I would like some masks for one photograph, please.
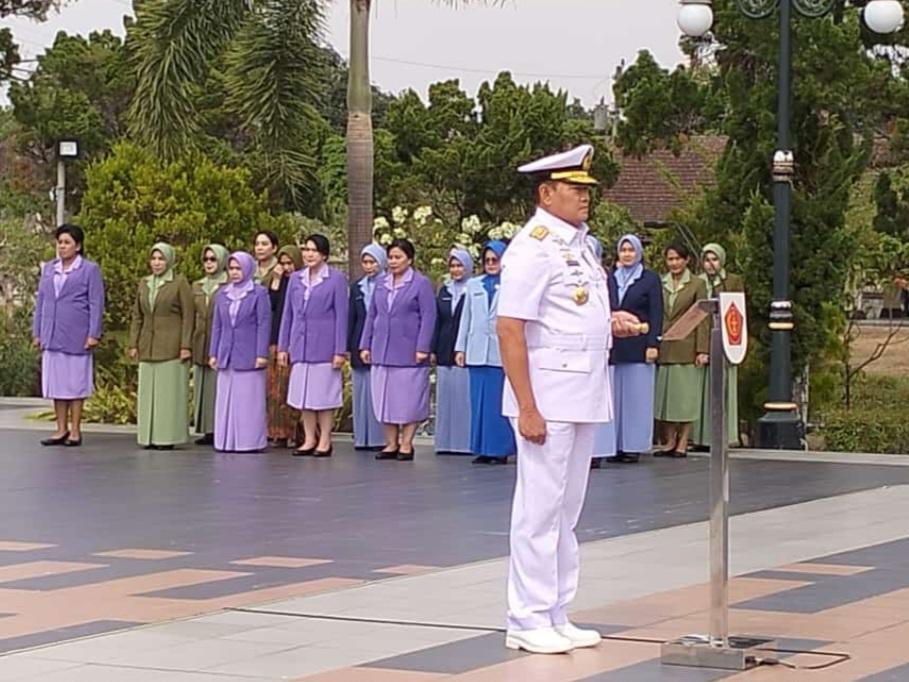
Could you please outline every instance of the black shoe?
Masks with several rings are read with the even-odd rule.
[[[653,457],[665,457],[670,458],[674,456],[674,449],[658,449],[653,452]]]
[[[194,441],[196,445],[203,446],[210,446],[214,444],[214,434],[205,434],[203,437],[199,438]]]
[[[68,431],[58,438],[47,438],[40,441],[41,446],[58,446],[65,445],[66,441],[68,440],[70,435],[69,431]]]
[[[327,451],[322,451],[316,450],[311,454],[315,458],[327,458],[332,456],[333,452],[333,446],[330,446]]]
[[[315,447],[311,448],[302,448],[295,449],[292,453],[293,456],[298,457],[308,457],[313,456],[316,452]]]
[[[639,463],[640,455],[636,453],[619,453],[614,460],[618,463],[627,464],[634,464]]]
[[[476,457],[472,460],[472,464],[488,464],[492,463],[492,458],[487,456],[480,455]]]
[[[173,445],[155,445],[154,444],[153,449],[160,451],[173,451],[175,446]]]
[[[674,451],[666,456],[677,459],[687,458],[687,451]]]
[[[600,457],[596,457],[591,459],[590,466],[591,469],[601,469],[602,465],[602,460],[605,459]],[[606,458],[608,462],[613,458]]]
[[[78,439],[72,439],[68,438],[64,441],[63,445],[66,447],[78,447],[82,445],[82,439],[81,437]]]
[[[414,451],[412,450],[406,453],[399,451],[396,457],[397,461],[410,461],[414,460]]]
[[[288,444],[288,438],[277,438],[272,441],[271,445],[276,448],[287,448]]]
[[[398,450],[388,451],[383,449],[375,455],[375,459],[380,461],[387,460],[393,460],[398,459],[399,455]]]

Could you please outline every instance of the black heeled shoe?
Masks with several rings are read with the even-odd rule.
[[[70,432],[68,431],[58,438],[47,438],[40,441],[41,446],[60,446],[64,445],[69,438]]]
[[[292,451],[292,456],[297,457],[310,457],[315,455],[316,451],[315,447],[309,448],[305,448],[301,447],[296,449]]]
[[[316,450],[311,454],[315,458],[327,458],[332,456],[333,452],[333,444],[329,449],[325,451]]]
[[[375,455],[375,459],[380,461],[393,460],[397,459],[399,456],[399,452],[397,449],[392,451],[388,451],[383,449]]]
[[[397,461],[413,461],[415,453],[414,449],[409,452],[402,452],[399,450],[396,457]]]
[[[72,439],[68,438],[63,442],[64,447],[78,447],[82,445],[82,437],[76,439]]]

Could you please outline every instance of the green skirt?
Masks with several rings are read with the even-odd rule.
[[[727,426],[727,440],[730,445],[737,445],[739,441],[738,388],[738,366],[730,365],[727,369],[727,387],[726,404]],[[691,441],[694,445],[705,446],[710,446],[711,442],[710,395],[711,397],[709,371],[704,371],[701,398],[701,408],[699,418],[692,426]]]
[[[195,433],[199,435],[214,434],[214,412],[216,392],[216,383],[217,373],[209,367],[195,364],[193,373],[194,395],[194,413],[193,423]]]
[[[693,422],[699,417],[703,369],[697,367],[693,364],[672,364],[658,366],[656,382],[654,419],[661,421],[678,423]]]
[[[138,443],[143,446],[154,445],[176,445],[185,443],[188,439],[189,419],[188,395],[189,373],[189,363],[176,360],[157,362],[140,362],[139,366],[137,411]]]

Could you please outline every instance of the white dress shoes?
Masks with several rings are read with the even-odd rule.
[[[508,649],[519,650],[524,650],[531,653],[544,654],[558,654],[570,652],[575,646],[570,639],[557,632],[554,627],[529,630],[507,630],[505,644]]]
[[[553,629],[560,635],[570,641],[574,648],[578,648],[595,647],[602,641],[602,637],[598,631],[589,629],[582,629],[577,627],[569,622],[562,625],[556,625]]]

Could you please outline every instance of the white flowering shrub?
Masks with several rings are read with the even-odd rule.
[[[452,224],[434,213],[432,207],[423,205],[412,208],[396,206],[389,215],[375,217],[373,229],[374,238],[377,243],[387,246],[396,238],[407,238],[416,246],[416,268],[439,283],[447,275],[449,255],[452,249],[462,249],[469,252],[477,262],[484,244],[491,240],[507,240],[513,238],[522,226],[516,223],[504,222],[496,225],[487,223],[475,215],[464,218],[459,224]]]

